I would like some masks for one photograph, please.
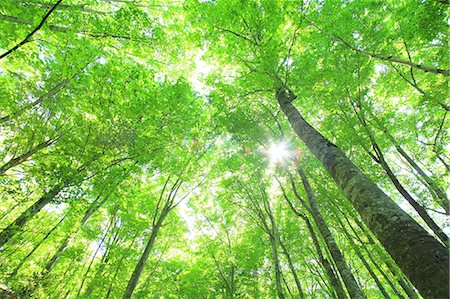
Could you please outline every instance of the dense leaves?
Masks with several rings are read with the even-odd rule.
[[[390,228],[395,219],[367,221],[371,203],[363,214],[310,150],[311,146],[298,138],[279,104],[283,95],[315,129],[336,146],[377,186],[426,231],[439,248],[448,247],[449,220],[448,184],[450,164],[448,142],[448,28],[446,21],[448,6],[444,1],[249,1],[227,0],[201,1],[126,1],[112,0],[68,1],[7,0],[0,3],[0,65],[0,297],[23,298],[318,298],[438,298],[448,281],[444,275],[430,287],[410,274],[374,230],[374,226]]]

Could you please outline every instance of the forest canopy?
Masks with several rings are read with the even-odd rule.
[[[139,0],[1,0],[0,13],[0,298],[449,298],[449,178],[450,162],[448,81],[450,74],[448,39],[448,0],[245,0],[197,0],[173,1]]]

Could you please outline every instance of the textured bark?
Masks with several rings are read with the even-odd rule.
[[[45,206],[63,189],[63,185],[57,185],[50,190],[46,193],[36,202],[32,205],[18,217],[0,233],[0,248],[12,237],[19,231],[21,230],[23,226]]]
[[[374,161],[382,166],[389,178],[399,192],[408,202],[415,210],[428,226],[434,233],[443,243],[448,248],[448,237],[436,223],[429,215],[422,205],[421,205],[410,195],[397,178],[387,162],[382,151],[371,132],[367,125],[365,120],[363,116],[360,117],[361,122],[365,129],[372,145],[375,155],[369,152],[369,154],[373,159]]]
[[[324,219],[317,203],[315,195],[303,170],[298,165],[297,169],[302,181],[310,206],[312,216],[321,234],[322,235],[341,276],[351,298],[365,298],[365,297],[351,271],[341,252]]]
[[[280,182],[280,187],[285,198],[294,214],[305,221],[309,234],[311,237],[320,262],[324,268],[326,272],[328,278],[336,294],[339,299],[346,299],[347,297],[343,288],[338,278],[332,268],[328,260],[324,256],[317,236],[308,218],[297,210],[289,199],[281,183]],[[295,194],[301,202],[306,208],[306,204],[297,192],[295,186],[294,182],[291,175],[290,176],[293,190]]]
[[[431,236],[405,212],[396,204],[375,184],[354,165],[341,150],[324,137],[308,123],[304,119],[298,111],[291,103],[295,98],[291,92],[284,90],[278,90],[277,95],[279,104],[283,112],[288,118],[293,129],[298,136],[322,163],[344,194],[350,201],[366,223],[403,271],[414,284],[424,297],[431,298],[445,298],[449,291],[448,280],[449,272],[448,268],[449,254],[445,247]]]

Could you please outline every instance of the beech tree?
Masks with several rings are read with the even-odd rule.
[[[0,298],[381,298],[449,298],[449,223],[448,82],[450,74],[446,1],[359,1],[187,0],[183,1],[61,0],[7,0],[0,4],[0,188]]]

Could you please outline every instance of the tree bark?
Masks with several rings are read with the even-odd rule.
[[[346,299],[347,297],[343,288],[338,278],[332,268],[328,260],[324,257],[319,241],[315,232],[312,225],[307,216],[301,213],[297,210],[289,199],[283,187],[280,182],[280,187],[282,191],[283,195],[294,214],[305,221],[309,234],[311,237],[316,251],[318,256],[319,261],[324,268],[327,274],[329,280],[336,294],[339,299]],[[298,196],[300,201],[301,201],[302,205],[306,207],[306,204],[302,198],[298,194],[291,176],[290,176],[293,189],[296,196]]]
[[[6,163],[0,167],[0,176],[1,176],[8,170],[14,167],[19,165],[24,162],[34,154],[39,151],[49,146],[55,142],[55,140],[51,139],[48,140],[43,142],[39,144],[25,153],[17,157],[13,158],[12,158]]]
[[[285,255],[288,262],[289,269],[290,269],[294,278],[299,296],[299,297],[303,299],[304,298],[304,294],[302,289],[301,284],[296,271],[290,254],[286,247],[282,241],[279,235],[278,236],[278,241],[282,249],[284,255]]]
[[[54,187],[49,191],[42,196],[39,200],[32,205],[3,230],[0,234],[0,248],[12,237],[19,231],[20,231],[25,224],[34,216],[45,206],[63,189],[63,185],[59,184]]]
[[[143,253],[132,274],[125,291],[122,298],[127,299],[131,298],[134,291],[136,287],[145,265],[146,261],[147,261],[156,239],[159,230],[170,209],[165,207],[163,210],[156,223],[157,224],[152,227],[152,231]]]
[[[298,136],[322,163],[336,183],[383,245],[403,271],[420,291],[422,295],[428,298],[445,298],[449,292],[448,280],[449,272],[448,268],[449,254],[445,247],[431,236],[405,212],[401,209],[377,186],[352,163],[341,150],[324,137],[308,123],[304,119],[299,112],[290,102],[296,98],[291,92],[280,88],[277,92],[278,101],[281,109],[287,117],[293,129]]]
[[[305,174],[299,165],[297,169],[302,181],[310,206],[311,214],[321,233],[337,267],[351,298],[366,298],[359,287],[349,267],[342,254],[323,217],[316,200],[316,197]]]
[[[63,0],[58,0],[53,6],[43,17],[41,21],[36,28],[31,31],[22,41],[4,53],[0,55],[0,59],[2,59],[15,51],[25,44],[29,42],[31,37],[39,30],[40,30],[48,18],[51,14],[62,1]]]

